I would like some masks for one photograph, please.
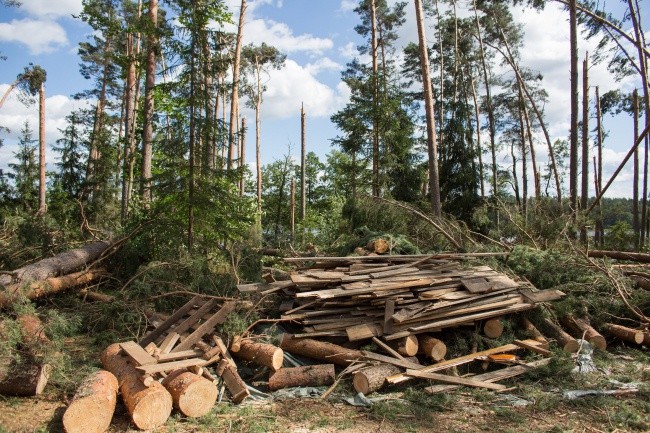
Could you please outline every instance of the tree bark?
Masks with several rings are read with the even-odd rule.
[[[631,261],[642,263],[650,263],[650,254],[646,253],[639,253],[620,251],[591,250],[588,251],[588,256],[594,258],[602,258],[606,257],[618,260]]]
[[[635,344],[642,344],[644,339],[643,331],[629,328],[627,327],[615,324],[608,323],[603,326],[604,330],[609,334],[623,341]]]
[[[173,404],[183,415],[190,417],[200,417],[209,413],[216,401],[218,394],[218,388],[209,380],[186,370],[178,370],[169,374],[162,382],[162,384],[172,396]]]
[[[587,207],[588,203],[589,173],[589,93],[588,70],[588,54],[586,54],[583,64],[583,82],[582,117],[582,156],[581,161],[582,165],[581,180],[581,192],[580,209],[584,211]],[[580,234],[580,240],[585,246],[587,243],[587,229],[584,223],[582,223]]]
[[[526,334],[528,338],[535,340],[542,344],[544,349],[549,350],[549,345],[548,340],[544,336],[528,319],[524,317],[521,321],[522,327]]]
[[[232,169],[235,157],[235,129],[237,122],[236,114],[238,109],[239,91],[239,75],[241,55],[241,50],[246,9],[247,7],[246,0],[241,0],[241,4],[235,50],[233,64],[233,86],[231,94],[231,105],[229,129],[229,135],[228,150],[229,148],[227,167],[229,171]]]
[[[333,363],[337,365],[346,366],[363,357],[363,355],[361,351],[346,348],[332,343],[319,341],[318,340],[303,338],[295,338],[290,334],[283,334],[280,340],[280,347],[287,352]]]
[[[292,387],[319,386],[325,386],[333,384],[335,379],[335,371],[334,364],[325,364],[321,365],[311,365],[289,368],[283,368],[270,374],[268,385],[270,391],[274,391],[280,389]]]
[[[159,383],[155,381],[148,387],[144,385],[140,378],[140,373],[128,362],[128,358],[122,355],[120,345],[116,343],[109,346],[101,353],[101,360],[104,368],[114,374],[118,381],[124,402],[133,422],[137,428],[145,430],[153,429],[164,424],[171,413],[173,402],[170,393]]]
[[[407,357],[411,357],[416,355],[418,351],[419,345],[418,338],[414,335],[409,335],[409,336],[392,341],[388,344],[400,354]]]
[[[577,30],[577,19],[576,0],[569,0],[570,41],[570,110],[571,114],[570,119],[570,146],[569,153],[570,165],[569,169],[570,183],[569,187],[571,212],[575,220],[577,209],[577,183],[578,161],[578,53]]]
[[[79,386],[70,404],[63,415],[63,425],[66,433],[102,433],[107,430],[110,425],[116,405],[118,388],[118,380],[113,374],[105,370],[99,370],[86,377]]]
[[[562,323],[568,328],[574,332],[574,335],[584,335],[584,338],[592,345],[596,348],[603,350],[605,350],[607,346],[605,338],[592,327],[590,326],[588,322],[582,319],[569,316],[562,317]]]
[[[427,126],[427,139],[430,199],[435,217],[441,217],[442,213],[440,191],[438,165],[438,156],[437,141],[434,108],[434,102],[432,92],[428,53],[421,0],[415,0],[415,4],[421,67],[422,73],[422,80],[424,91],[426,120]]]
[[[558,344],[565,352],[571,353],[575,353],[579,350],[579,345],[575,339],[567,333],[558,325],[554,323],[548,319],[544,319],[544,324],[546,327],[546,331],[556,340]]]
[[[373,110],[372,120],[373,124],[372,172],[372,195],[377,198],[380,194],[379,175],[379,102],[378,67],[378,53],[377,30],[376,7],[375,0],[369,0],[370,12],[371,41],[372,71]]]

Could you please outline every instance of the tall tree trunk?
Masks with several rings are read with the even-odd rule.
[[[425,108],[427,127],[427,140],[430,196],[433,211],[435,216],[440,217],[442,211],[441,207],[439,177],[438,166],[438,157],[437,142],[434,109],[434,104],[432,92],[428,55],[421,0],[415,0],[416,16],[419,43],[420,59],[422,74],[422,81],[424,89]]]
[[[260,115],[262,96],[262,89],[260,73],[260,66],[258,62],[256,65],[257,75],[257,90],[255,104],[256,139],[256,179],[257,207],[258,213],[261,212],[262,194],[262,180],[261,157],[261,120]]]
[[[133,34],[127,35],[127,57],[129,61],[126,80],[126,91],[124,95],[125,101],[125,107],[124,126],[125,130],[124,141],[124,149],[122,183],[122,195],[121,212],[122,222],[125,223],[128,216],[128,208],[130,201],[130,196],[131,188],[129,175],[132,171],[133,160],[131,143],[133,142],[134,130],[134,121],[136,72],[133,39]]]
[[[142,147],[141,185],[140,192],[143,206],[147,209],[152,199],[151,186],[152,164],[153,117],[154,113],[154,95],[156,64],[157,34],[156,36],[157,26],[158,0],[149,0],[149,7],[148,16],[151,27],[149,30],[147,38],[147,57],[145,83],[145,95],[143,119]]]
[[[523,93],[520,86],[518,93],[519,105],[519,111],[518,115],[519,119],[521,140],[522,175],[522,191],[521,212],[524,218],[526,224],[527,218],[528,181],[527,158],[527,141],[524,117],[525,106],[525,102],[523,98]],[[513,153],[513,167],[516,165]],[[514,170],[512,175],[515,175]]]
[[[485,53],[483,40],[475,0],[473,5],[475,21],[479,44],[479,50],[481,63],[481,67],[483,72],[483,78],[486,94],[486,105],[488,117],[488,124],[490,139],[490,145],[492,164],[492,195],[496,198],[498,189],[497,180],[496,144],[496,130],[494,112],[492,103],[490,83],[487,62],[485,57]]]
[[[8,88],[5,92],[0,100],[0,108],[1,108],[9,95],[13,90],[21,81],[24,78],[20,75]]]
[[[596,107],[597,129],[597,153],[598,163],[596,184],[597,182],[596,197],[600,196],[602,188],[602,155],[603,139],[602,118],[602,114],[600,100],[599,88],[597,85],[596,90]],[[598,234],[598,240],[597,245],[604,246],[603,208],[602,202],[599,201],[598,206],[598,214],[596,224],[596,231]]]
[[[635,242],[635,250],[639,251],[640,235],[639,204],[639,152],[637,147],[634,152],[633,161],[633,193],[632,224],[634,232]],[[639,109],[638,111],[639,105],[638,92],[636,88],[633,92],[632,105],[633,103],[633,129],[634,141],[637,140],[639,132]]]
[[[203,75],[204,79],[205,105],[205,122],[203,133],[205,167],[208,174],[212,176],[215,166],[215,137],[216,125],[214,121],[214,100],[212,94],[213,83],[212,62],[212,56],[206,36],[202,42],[202,48],[204,60],[204,70]]]
[[[569,4],[570,26],[570,105],[571,114],[570,119],[570,162],[569,167],[570,185],[569,187],[571,211],[575,220],[578,202],[577,199],[578,195],[577,190],[578,185],[577,181],[578,163],[578,70],[577,21],[576,0],[570,0]]]
[[[521,201],[519,185],[517,173],[517,163],[515,149],[515,140],[512,140],[510,150],[512,161],[512,167],[511,171],[512,175],[512,184],[515,195],[515,199],[517,204],[520,209],[522,208],[522,201]]]
[[[233,65],[233,86],[231,94],[231,104],[228,146],[229,150],[227,166],[228,170],[232,170],[235,157],[235,129],[237,125],[237,118],[236,116],[238,108],[239,92],[239,75],[241,55],[241,50],[246,7],[246,0],[241,0],[241,4],[235,50]]]
[[[586,54],[583,64],[583,90],[582,113],[582,153],[581,196],[580,207],[583,211],[587,208],[588,200],[588,196],[589,156],[589,95],[588,72],[588,54]],[[585,246],[587,243],[587,229],[583,221],[580,233],[580,240]]]
[[[242,116],[241,121],[241,127],[239,136],[240,138],[240,159],[241,175],[239,188],[239,192],[240,196],[243,196],[245,192],[245,187],[246,173],[245,166],[246,162],[245,149],[246,141],[245,143],[246,133],[246,118]]]
[[[190,94],[189,102],[190,108],[189,131],[189,163],[188,214],[187,237],[187,246],[190,253],[193,249],[194,241],[194,206],[195,184],[195,159],[196,149],[195,145],[196,135],[196,97],[196,67],[195,63],[196,43],[196,32],[192,30],[190,46]]]
[[[306,217],[306,130],[304,104],[301,108],[301,221],[303,224],[303,231]]]
[[[290,220],[291,240],[293,244],[295,241],[295,197],[296,191],[295,178],[291,178],[291,190],[290,207],[291,205],[290,214]]]
[[[439,50],[439,69],[440,73],[439,82],[440,94],[439,98],[440,102],[439,112],[438,137],[438,141],[443,144],[444,140],[443,130],[444,126],[444,97],[445,93],[444,80],[444,67],[443,42],[443,38],[439,38],[438,48]],[[440,29],[441,27],[441,17],[438,2],[439,1],[435,0],[435,4],[437,20],[437,24]]]
[[[481,198],[485,200],[485,186],[482,157],[482,153],[480,123],[480,111],[477,94],[476,88],[476,84],[474,78],[470,72],[468,74],[471,80],[472,95],[474,106],[475,122],[476,126],[477,138],[477,151],[479,167],[480,184]]]
[[[379,112],[378,66],[378,51],[375,0],[370,0],[370,8],[371,42],[372,46],[371,50],[372,60],[372,80],[373,102],[373,142],[372,159],[373,163],[372,168],[372,195],[376,197],[380,196],[379,177],[379,122],[378,118]]]
[[[45,144],[45,88],[44,82],[40,84],[39,95],[39,194],[38,215],[43,215],[47,212],[46,197],[46,170],[45,155],[46,151]]]

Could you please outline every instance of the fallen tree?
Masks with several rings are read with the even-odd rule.
[[[619,251],[592,250],[588,251],[588,256],[594,258],[602,258],[606,257],[618,260],[631,261],[642,263],[650,263],[650,254],[644,253],[640,253]]]

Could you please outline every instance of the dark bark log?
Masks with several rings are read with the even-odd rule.
[[[598,258],[602,258],[606,257],[619,260],[632,261],[643,263],[650,263],[650,254],[644,253],[639,253],[620,251],[591,250],[587,252],[589,257]]]

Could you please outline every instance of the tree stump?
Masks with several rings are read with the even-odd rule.
[[[111,422],[116,405],[118,388],[118,380],[113,374],[105,370],[100,370],[86,377],[79,386],[63,417],[63,425],[67,433],[101,433],[107,430]]]

